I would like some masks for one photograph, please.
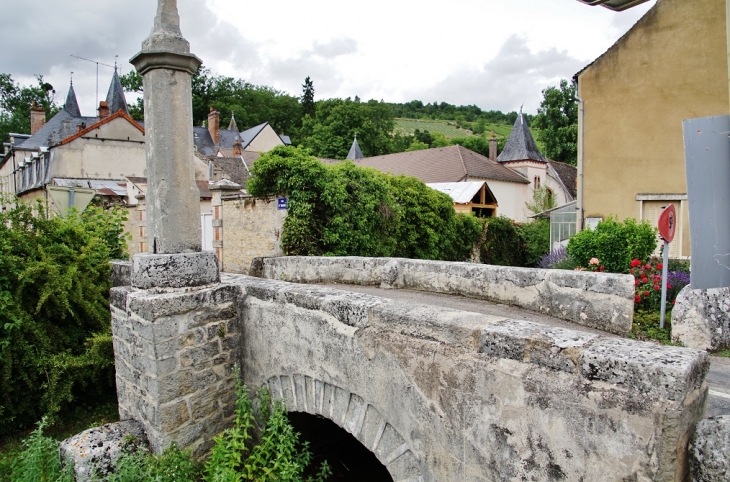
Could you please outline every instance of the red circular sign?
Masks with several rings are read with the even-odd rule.
[[[658,227],[660,235],[665,241],[670,242],[673,240],[676,226],[676,211],[674,205],[671,204],[665,208],[660,215],[658,222]]]

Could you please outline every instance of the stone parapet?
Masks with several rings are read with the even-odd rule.
[[[711,417],[703,420],[699,423],[691,442],[690,453],[690,460],[692,482],[713,482],[727,479],[730,472],[730,416],[725,416]]]
[[[277,257],[257,259],[252,265],[252,271],[261,277],[303,283],[341,283],[376,285],[386,288],[402,288],[466,296],[512,305],[611,333],[625,335],[630,332],[633,320],[635,286],[633,277],[628,275],[574,271],[533,269],[476,264],[394,258],[332,257]]]

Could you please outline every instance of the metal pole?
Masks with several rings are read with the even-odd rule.
[[[661,329],[664,329],[664,325],[666,310],[666,298],[667,284],[668,268],[668,264],[669,242],[664,239],[663,254],[662,283],[661,296],[660,326]]]

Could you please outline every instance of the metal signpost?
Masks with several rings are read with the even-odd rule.
[[[666,296],[667,286],[668,264],[669,243],[673,240],[675,232],[676,222],[676,212],[674,204],[667,205],[660,215],[658,222],[658,227],[660,235],[664,241],[663,248],[662,284],[661,297],[660,328],[664,329],[664,325],[666,310]]]

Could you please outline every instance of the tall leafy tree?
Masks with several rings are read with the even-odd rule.
[[[303,88],[303,93],[301,99],[302,111],[302,115],[304,116],[308,115],[313,118],[315,115],[315,108],[314,95],[315,91],[312,80],[307,76],[302,86]]]
[[[575,86],[562,78],[559,87],[552,86],[543,90],[543,100],[532,125],[540,130],[538,140],[544,145],[544,154],[551,159],[567,163],[573,165],[577,164],[578,109],[576,102],[576,91]]]
[[[54,102],[55,91],[52,85],[44,81],[41,75],[36,75],[37,85],[22,86],[13,80],[10,74],[0,72],[0,138],[4,143],[9,140],[9,132],[30,134],[30,111],[33,103],[43,107],[46,112],[46,120],[58,112],[59,108]]]

